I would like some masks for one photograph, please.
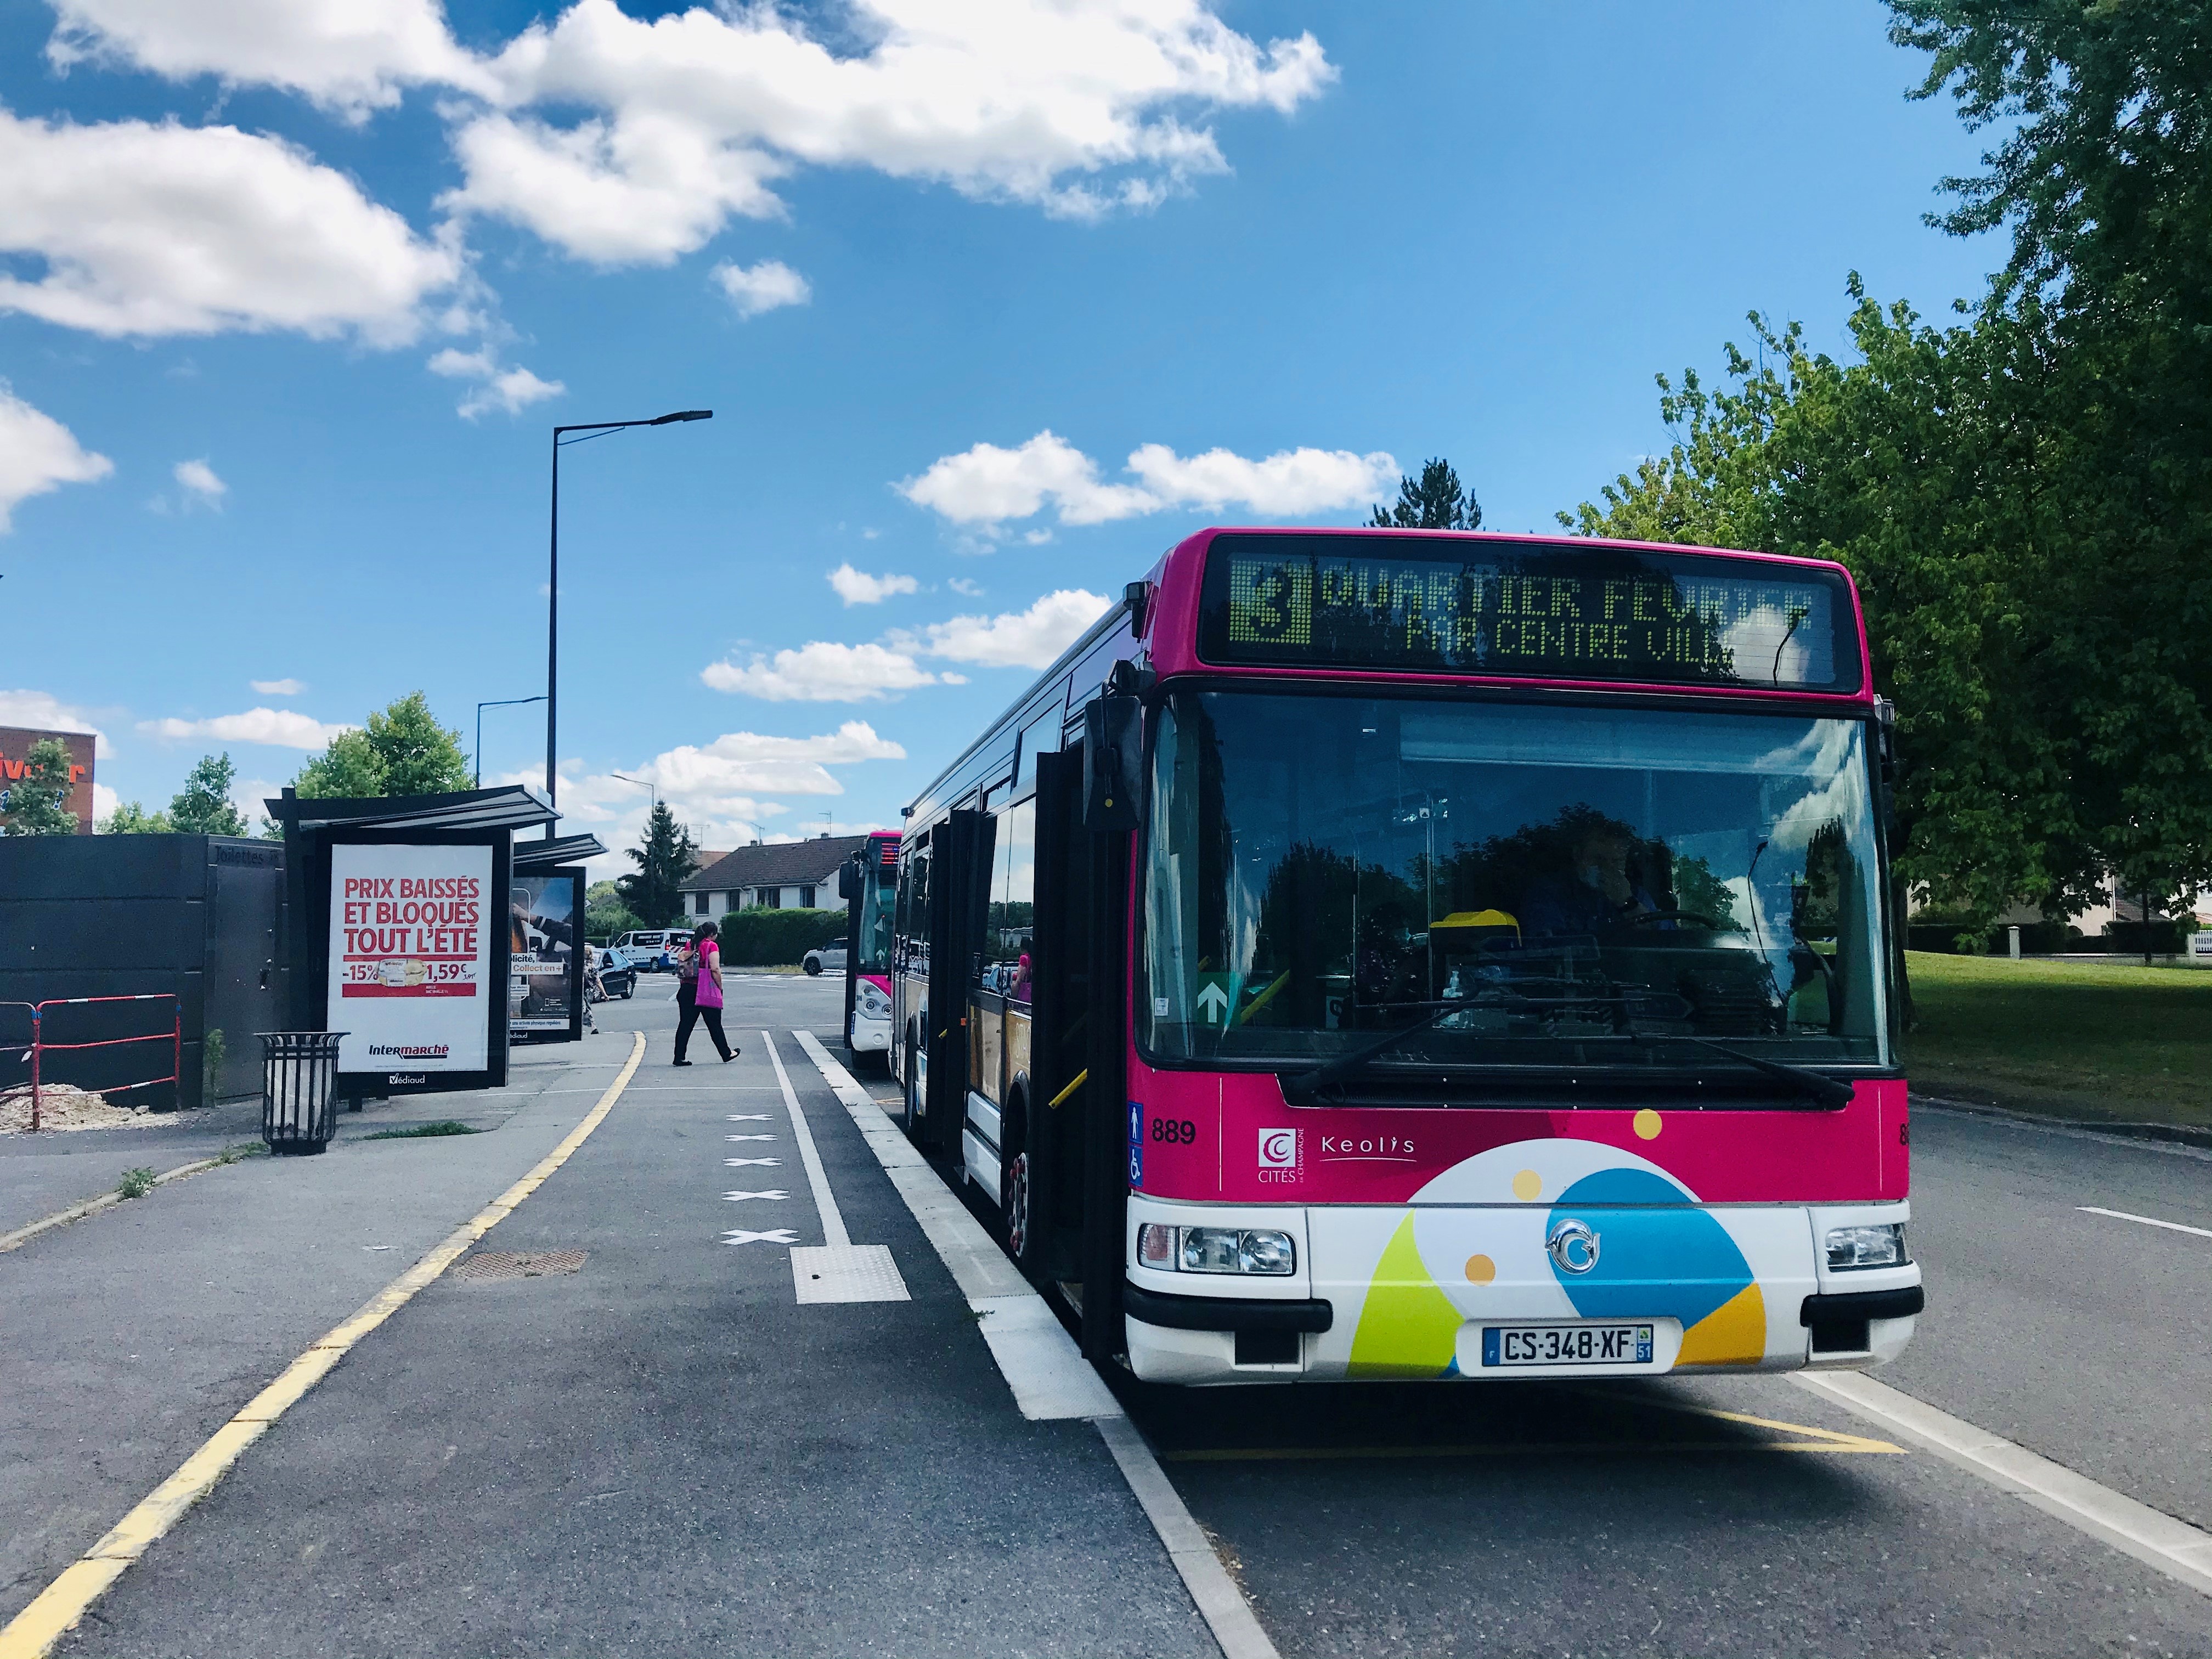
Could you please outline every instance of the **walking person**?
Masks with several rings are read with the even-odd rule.
[[[725,1064],[738,1053],[727,1042],[721,1022],[725,1000],[716,925],[710,921],[701,923],[678,967],[679,1023],[675,1039],[675,1066],[687,1066],[692,1063],[685,1058],[686,1046],[696,1023],[702,1023]]]

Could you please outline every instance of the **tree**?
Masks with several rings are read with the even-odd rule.
[[[149,814],[139,802],[120,803],[109,817],[96,823],[97,833],[110,835],[173,833],[176,828],[167,811],[160,811]]]
[[[460,791],[471,787],[471,770],[458,731],[441,727],[419,690],[370,714],[366,728],[341,733],[323,753],[308,761],[294,781],[299,795],[309,798],[369,798]]]
[[[46,738],[33,744],[29,750],[20,778],[10,778],[5,791],[0,791],[0,817],[4,817],[4,833],[12,836],[74,834],[79,821],[65,805],[72,785],[71,767],[67,748],[58,738]]]
[[[626,855],[639,867],[615,884],[621,901],[648,926],[665,926],[681,918],[684,902],[679,884],[699,866],[698,851],[686,827],[678,823],[665,802],[656,802],[650,814],[642,847],[626,849]]]
[[[173,799],[169,815],[173,830],[181,833],[240,836],[247,834],[246,821],[229,798],[235,776],[235,769],[227,753],[203,757],[189,773],[184,787]]]
[[[1372,527],[1424,529],[1474,530],[1480,527],[1481,512],[1472,487],[1463,489],[1458,474],[1445,459],[1436,458],[1425,462],[1419,481],[1402,475],[1399,499],[1389,510],[1376,505],[1370,521]]]

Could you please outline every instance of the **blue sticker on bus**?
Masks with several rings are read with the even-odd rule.
[[[1130,1100],[1128,1106],[1129,1184],[1133,1187],[1141,1187],[1143,1176],[1143,1109],[1140,1103]]]

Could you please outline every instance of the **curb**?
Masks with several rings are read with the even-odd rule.
[[[2132,1139],[2163,1142],[2212,1152],[2212,1129],[2178,1125],[2057,1118],[2039,1114],[1911,1091],[1909,1103],[1967,1115],[1992,1117],[2027,1126]]]
[[[0,1237],[0,1254],[14,1250],[42,1233],[130,1200],[118,1192],[111,1192],[73,1206]],[[152,1186],[159,1186],[235,1160],[216,1157],[192,1162],[155,1176]]]

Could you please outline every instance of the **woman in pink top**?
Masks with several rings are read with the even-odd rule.
[[[675,1066],[687,1066],[692,1063],[684,1057],[688,1042],[696,1023],[702,1021],[725,1064],[738,1053],[726,1040],[721,1022],[725,1000],[715,923],[708,921],[699,925],[690,948],[691,960],[686,966],[696,986],[692,999],[680,1000],[679,1023],[675,1040]]]

